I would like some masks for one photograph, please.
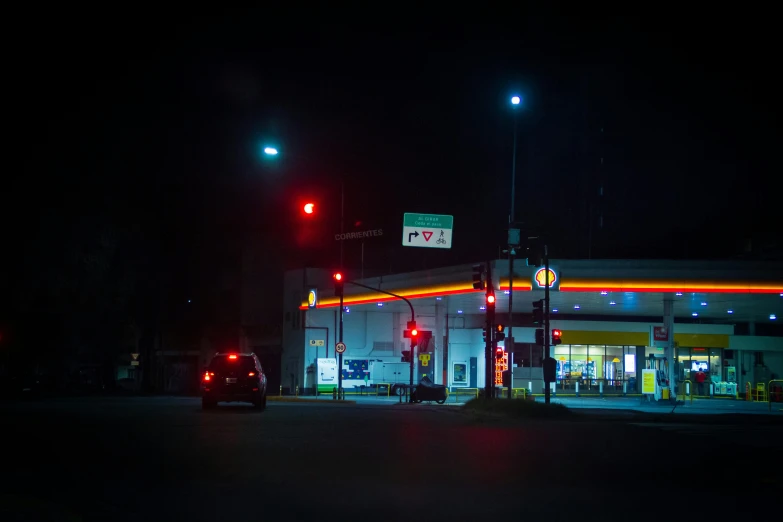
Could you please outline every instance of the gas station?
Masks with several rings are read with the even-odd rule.
[[[300,394],[331,393],[340,379],[346,393],[399,393],[410,380],[410,326],[412,307],[419,336],[413,355],[415,384],[423,377],[447,386],[450,393],[476,397],[490,378],[502,389],[504,371],[511,370],[514,396],[544,393],[543,362],[547,355],[556,361],[556,379],[549,385],[552,396],[639,396],[654,402],[674,396],[766,400],[778,392],[776,381],[783,377],[783,338],[777,317],[783,312],[783,274],[777,265],[754,262],[733,262],[626,260],[551,260],[549,264],[550,326],[559,343],[546,343],[537,338],[533,310],[544,295],[546,282],[542,266],[529,266],[525,260],[513,261],[513,296],[509,289],[509,260],[489,260],[492,277],[487,283],[494,291],[497,344],[488,369],[485,337],[487,292],[474,288],[474,264],[359,279],[348,271],[344,272],[342,365],[336,352],[341,314],[331,270],[308,268],[285,273],[282,387]],[[514,306],[509,323],[508,305],[510,297]]]

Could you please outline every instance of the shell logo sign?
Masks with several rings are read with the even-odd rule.
[[[547,279],[546,268],[540,268],[535,272],[534,276],[534,280],[539,288],[545,288],[547,284]],[[550,268],[548,271],[549,273],[549,287],[551,288],[555,286],[555,283],[558,279],[555,271]]]
[[[317,303],[317,293],[316,289],[310,289],[308,295],[308,307],[311,308],[315,308]]]

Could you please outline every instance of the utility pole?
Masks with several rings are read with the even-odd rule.
[[[515,218],[515,189],[516,167],[517,143],[517,115],[518,111],[514,109],[514,123],[513,142],[510,209],[508,237],[509,279],[508,322],[508,334],[505,346],[512,349],[507,349],[508,357],[509,375],[508,398],[513,398],[512,390],[513,388],[513,348],[514,344],[513,333],[513,298],[514,258],[515,252],[514,247],[520,244],[520,233],[519,229],[514,228]],[[512,98],[512,104],[516,107],[520,100],[516,97],[516,104]]]
[[[486,327],[485,358],[486,372],[485,397],[490,400],[494,395],[494,362],[493,343],[494,303],[494,293],[491,270],[491,262],[486,262],[486,313]],[[489,299],[492,294],[493,302],[490,307]]]
[[[544,321],[545,325],[544,338],[544,357],[546,361],[550,358],[550,294],[549,265],[548,248],[545,243],[544,248],[545,276],[545,300]],[[551,398],[550,383],[545,378],[545,403],[549,405]]]
[[[341,401],[343,398],[342,376],[343,358],[343,352],[338,352],[338,393],[337,398]],[[344,298],[344,292],[340,290],[339,319],[339,343],[343,343],[343,320]]]

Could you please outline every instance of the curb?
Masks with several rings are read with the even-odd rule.
[[[292,397],[268,396],[267,399],[268,402],[278,402],[301,403],[334,404],[356,404],[357,401],[353,400],[345,400],[323,399],[308,399],[296,398]]]

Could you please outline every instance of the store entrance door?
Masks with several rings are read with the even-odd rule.
[[[471,357],[469,360],[469,388],[477,388],[478,369],[477,366],[477,357]]]

